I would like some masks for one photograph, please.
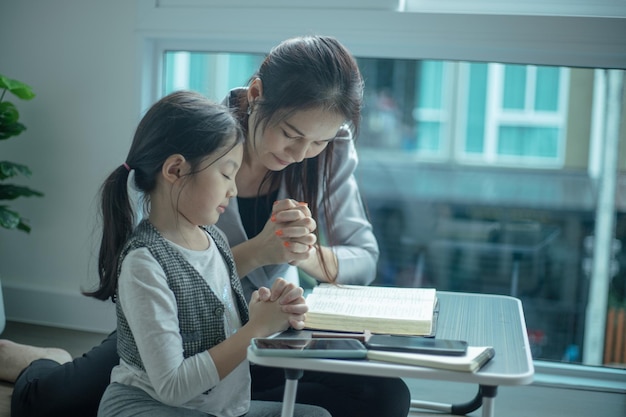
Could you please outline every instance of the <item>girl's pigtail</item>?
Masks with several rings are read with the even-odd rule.
[[[134,215],[127,189],[127,183],[130,167],[124,164],[111,173],[102,185],[100,193],[101,197],[101,205],[102,235],[98,260],[99,285],[97,290],[83,294],[102,300],[112,298],[115,302],[115,296],[117,285],[119,259],[123,246],[132,233],[134,225]]]

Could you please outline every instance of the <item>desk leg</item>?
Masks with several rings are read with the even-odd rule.
[[[482,412],[482,417],[494,417],[494,409],[495,397],[497,393],[497,386],[481,386],[482,390],[483,399]]]
[[[464,416],[474,411],[483,406],[483,400],[490,395],[495,397],[495,391],[496,387],[486,386],[480,385],[477,394],[469,402],[458,404],[450,404],[431,402],[416,400],[411,400],[411,408],[425,409],[430,410],[437,411],[449,414]],[[483,417],[493,417],[493,412],[489,410],[489,414],[484,414],[484,408],[483,410]]]
[[[285,388],[283,398],[283,402],[282,406],[281,417],[292,417],[294,410],[298,381],[303,374],[302,370],[289,369],[285,369]]]
[[[460,404],[455,404],[451,405],[450,410],[450,414],[459,415],[465,415],[470,413],[480,408],[483,403],[484,388],[481,384],[476,395],[473,399],[468,402]]]
[[[414,407],[431,409],[441,411],[448,412],[454,415],[466,415],[476,410],[482,406],[482,417],[493,417],[494,413],[493,409],[494,401],[497,391],[497,386],[492,386],[480,385],[476,395],[473,399],[466,403],[450,405],[448,411],[439,407],[435,408],[432,405],[418,404],[418,402],[411,402]]]

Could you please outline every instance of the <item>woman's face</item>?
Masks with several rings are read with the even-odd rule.
[[[319,155],[334,138],[345,121],[344,117],[336,113],[321,109],[309,109],[295,112],[277,123],[267,124],[264,130],[262,125],[255,131],[255,111],[250,116],[250,145],[247,150],[250,158],[255,158],[270,171],[280,171],[289,165]]]

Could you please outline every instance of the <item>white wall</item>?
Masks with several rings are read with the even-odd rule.
[[[33,172],[32,179],[18,182],[46,193],[44,198],[19,199],[10,204],[31,221],[32,233],[0,230],[0,270],[8,319],[44,323],[64,324],[70,327],[109,331],[115,325],[110,305],[81,296],[80,290],[95,285],[97,243],[93,240],[97,207],[95,196],[105,175],[124,160],[138,117],[138,94],[135,25],[135,2],[125,0],[89,1],[74,0],[50,1],[20,0],[0,2],[0,73],[31,85],[37,95],[32,101],[15,100],[27,129],[22,135],[0,143],[0,159],[27,164]]]

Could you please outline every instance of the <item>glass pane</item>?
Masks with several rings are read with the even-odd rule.
[[[189,86],[195,90],[203,93],[208,94],[210,88],[209,83],[210,78],[207,76],[210,72],[209,63],[206,54],[196,53],[189,53]]]
[[[498,153],[501,155],[524,156],[545,157],[556,157],[558,145],[558,129],[554,128],[527,127],[519,126],[501,126],[499,130]]]
[[[229,89],[235,88],[239,86],[246,85],[251,76],[253,75],[255,70],[259,67],[265,57],[261,55],[239,54],[223,54],[223,56],[228,58],[228,75],[229,75],[227,83]]]
[[[558,110],[559,86],[559,68],[553,67],[538,67],[536,74],[535,101],[534,105],[535,110],[544,111],[554,111]]]
[[[189,88],[189,53],[182,51],[183,52],[166,53],[164,57],[165,63],[165,75],[163,80],[164,90],[167,93],[177,90]]]
[[[411,92],[415,89],[405,90],[404,81],[398,78],[407,70],[403,61],[381,60],[361,58],[357,60],[367,86],[365,93],[363,111],[363,121],[361,127],[363,141],[362,146],[375,149],[398,150],[411,147],[415,148],[415,139],[404,131],[411,131],[414,124],[412,113],[415,99]],[[399,105],[399,100],[405,100],[402,104],[402,109],[411,109],[408,118],[406,112],[401,112]],[[414,83],[414,77],[401,77],[407,79]],[[408,146],[405,142],[411,143],[413,146]]]
[[[525,66],[513,65],[505,65],[504,84],[504,90],[502,107],[506,109],[517,109],[521,110],[525,108],[526,84],[526,78],[527,72]]]
[[[469,80],[466,87],[469,89],[467,107],[467,127],[465,145],[464,150],[469,153],[482,153],[484,150],[485,124],[487,96],[488,65],[484,64],[469,64]]]
[[[441,109],[443,100],[443,79],[444,63],[440,61],[423,61],[420,67],[421,71],[419,75],[419,108]]]
[[[418,124],[417,146],[419,150],[437,151],[440,147],[441,125],[435,122],[423,122]]]
[[[164,68],[163,93],[167,94],[173,91],[183,89],[190,89],[200,92],[216,101],[221,101],[230,89],[245,85],[258,67],[264,58],[263,54],[213,53],[177,51],[167,51],[164,56],[165,64]]]

